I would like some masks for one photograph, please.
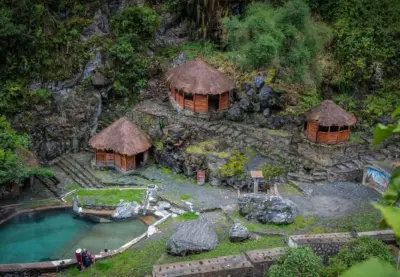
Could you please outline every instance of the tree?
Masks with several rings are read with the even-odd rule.
[[[307,247],[299,247],[297,248],[289,248],[286,250],[284,255],[280,257],[274,265],[270,267],[268,271],[266,276],[271,277],[319,277],[319,272],[322,267],[322,262],[320,258],[313,252],[311,248]]]
[[[22,184],[24,180],[34,175],[47,176],[52,175],[52,172],[39,166],[33,166],[28,164],[26,155],[30,152],[27,150],[28,140],[25,136],[18,135],[11,127],[4,116],[0,116],[0,185],[4,186],[10,183]]]

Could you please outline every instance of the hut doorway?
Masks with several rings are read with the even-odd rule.
[[[219,95],[209,95],[209,101],[208,105],[209,107],[209,111],[218,111],[219,109]]]
[[[136,166],[142,166],[144,163],[144,153],[142,152],[143,153],[136,154],[135,158],[136,160],[135,159]]]

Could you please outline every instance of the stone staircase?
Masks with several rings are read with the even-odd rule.
[[[59,181],[57,177],[56,176],[50,177],[42,177],[36,176],[35,178],[38,180],[49,190],[57,197],[59,197],[62,195],[57,187],[57,186],[59,183]]]
[[[66,155],[56,162],[55,165],[59,168],[75,182],[84,188],[100,188],[104,186],[101,180],[95,176],[93,172],[89,166],[85,166],[81,164],[75,159],[71,155]]]
[[[290,172],[287,176],[289,181],[294,182],[311,183],[343,181],[352,181],[356,180],[361,181],[360,179],[362,175],[364,166],[369,163],[377,161],[390,160],[395,160],[400,158],[400,148],[395,145],[389,145],[388,147],[366,154],[360,155],[354,159],[328,167],[315,168],[310,172],[301,171],[297,172]]]

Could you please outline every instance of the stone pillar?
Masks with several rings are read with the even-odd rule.
[[[258,193],[259,185],[258,181],[260,181],[256,178],[253,179],[254,183],[254,187],[253,191],[254,193]]]

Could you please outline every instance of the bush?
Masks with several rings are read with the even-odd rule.
[[[338,276],[352,266],[373,257],[379,258],[381,260],[386,261],[392,264],[395,264],[395,260],[391,254],[387,246],[381,242],[375,239],[368,237],[361,237],[348,244],[348,245],[342,248],[336,256],[330,259],[328,266],[321,270],[321,275],[325,277],[333,277]]]
[[[234,151],[226,164],[220,168],[219,172],[221,176],[225,177],[240,176],[244,171],[244,167],[248,162],[248,157],[239,151]]]
[[[318,277],[320,269],[322,268],[322,264],[321,260],[310,248],[306,247],[300,247],[298,248],[289,248],[285,250],[285,254],[279,258],[275,264],[269,268],[266,277]]]
[[[325,41],[329,38],[329,29],[323,24],[314,22],[311,18],[308,6],[301,0],[288,1],[282,8],[274,8],[268,4],[260,3],[253,3],[248,6],[245,17],[241,20],[237,17],[228,18],[223,20],[223,25],[227,30],[225,41],[233,52],[233,56],[236,62],[242,69],[249,70],[264,68],[275,67],[281,70],[281,74],[286,81],[293,82],[306,81],[307,77],[317,78],[315,57],[319,50],[321,50]]]

